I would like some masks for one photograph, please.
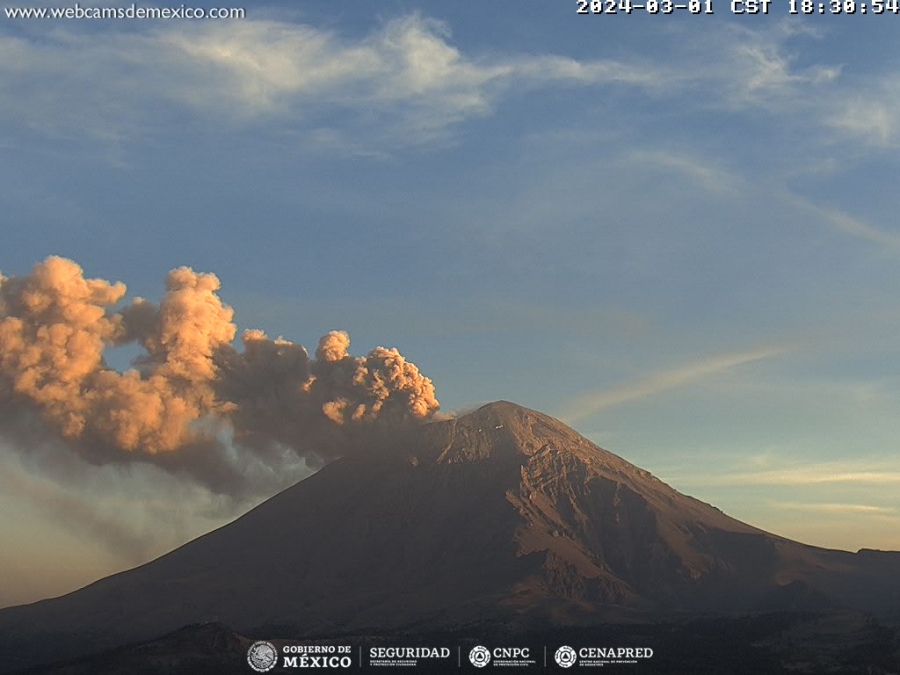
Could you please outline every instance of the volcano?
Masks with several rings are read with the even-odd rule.
[[[553,418],[507,402],[497,402],[457,418],[418,426],[332,463],[229,524],[140,567],[104,579],[69,595],[0,611],[0,653],[11,655],[0,666],[6,671],[152,639],[190,624],[220,623],[247,634],[271,634],[275,629],[300,637],[360,634],[389,635],[493,625],[513,631],[543,626],[588,626],[610,621],[652,619],[669,616],[762,611],[838,609],[884,614],[900,607],[900,553],[864,550],[854,553],[812,547],[771,534],[733,519],[714,507],[678,492],[645,471],[602,449]]]

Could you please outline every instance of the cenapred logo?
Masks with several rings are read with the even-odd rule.
[[[480,645],[475,647],[470,651],[469,658],[470,662],[476,667],[480,668],[486,666],[490,663],[491,657],[490,651],[485,647]]]
[[[572,647],[563,645],[557,649],[554,655],[555,660],[558,665],[564,668],[568,668],[574,665],[577,661],[577,653]]]
[[[278,653],[276,647],[267,641],[257,641],[252,644],[248,650],[247,659],[248,663],[253,670],[260,673],[267,672],[276,666],[278,658]]]

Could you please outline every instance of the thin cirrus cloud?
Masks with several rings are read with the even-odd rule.
[[[747,30],[734,30],[741,38],[729,47],[729,65],[732,69],[733,83],[731,101],[740,104],[758,104],[795,97],[797,88],[827,84],[836,81],[842,72],[838,67],[822,65],[811,66],[804,69],[795,69],[794,59],[786,54],[784,43],[795,35],[794,31],[784,28],[784,23],[773,33],[765,33]]]
[[[628,159],[640,165],[666,170],[685,176],[693,183],[701,186],[710,192],[731,195],[737,195],[745,185],[745,181],[728,171],[708,161],[687,155],[655,150],[639,150],[631,153]]]
[[[879,516],[897,516],[899,511],[895,508],[853,503],[810,503],[788,502],[780,502],[775,505],[779,508],[831,515],[840,515],[845,514]]]
[[[877,244],[884,250],[894,253],[900,253],[900,235],[895,234],[881,230],[872,226],[861,219],[852,216],[836,208],[817,204],[790,192],[785,192],[783,196],[792,205],[814,216],[817,222],[821,222],[831,228],[853,237]]]
[[[898,123],[900,123],[900,78],[893,74],[881,77],[875,77],[851,96],[847,97],[832,113],[826,121],[833,128],[872,147],[887,149],[896,147]]]
[[[750,109],[762,109],[774,114],[803,109],[808,115],[807,120],[819,121],[823,102],[831,109],[830,96],[840,94],[842,67],[831,63],[807,63],[800,58],[810,40],[818,42],[827,37],[823,32],[804,27],[793,21],[783,20],[757,29],[744,22],[724,22],[714,31],[703,30],[702,40],[686,32],[670,57],[671,62],[678,67],[678,75],[672,78],[693,96],[693,105],[742,113]]]
[[[746,471],[736,470],[720,475],[709,475],[693,474],[684,481],[692,486],[808,486],[836,484],[875,486],[884,486],[900,484],[900,470],[891,465],[839,462],[825,462],[816,464],[808,464],[758,471]]]
[[[401,119],[412,140],[430,137],[467,118],[489,114],[505,89],[543,87],[558,83],[587,85],[616,84],[645,88],[662,88],[670,78],[659,68],[626,64],[612,60],[581,61],[554,55],[526,55],[480,59],[467,57],[450,42],[449,29],[442,23],[415,14],[387,22],[367,36],[354,40],[309,25],[267,20],[250,20],[158,29],[140,33],[78,33],[60,29],[36,39],[0,35],[0,85],[19,94],[0,105],[1,116],[47,131],[58,132],[75,127],[101,136],[132,131],[152,120],[144,104],[187,107],[206,117],[213,113],[218,123],[242,124],[257,118],[271,116],[314,123],[327,110],[354,110],[385,119]],[[54,99],[68,101],[62,109],[51,105]],[[46,82],[60,85],[51,91]]]
[[[797,68],[785,45],[798,33],[781,25],[770,31],[749,30],[730,23],[709,47],[696,50],[678,44],[665,62],[634,54],[615,58],[581,60],[558,54],[466,54],[453,43],[448,25],[416,13],[385,22],[365,36],[352,38],[312,25],[274,20],[254,20],[166,26],[141,32],[80,32],[62,27],[40,37],[0,35],[0,86],[13,94],[0,103],[0,117],[45,133],[63,134],[80,133],[117,140],[183,120],[179,111],[190,110],[207,124],[241,126],[260,119],[276,119],[327,139],[337,133],[327,125],[335,110],[352,113],[343,126],[373,128],[393,143],[423,143],[445,136],[454,124],[491,114],[509,91],[529,91],[564,85],[571,87],[625,87],[652,97],[670,97],[689,93],[699,106],[742,108],[748,105],[768,108],[802,103],[815,90],[818,97],[839,79],[839,68],[819,65]]]
[[[606,408],[643,399],[677,388],[689,385],[740,366],[781,356],[787,351],[783,348],[763,348],[754,350],[717,355],[698,360],[678,367],[653,373],[629,382],[622,383],[611,388],[578,397],[570,402],[559,415],[561,419],[570,424],[580,421]]]

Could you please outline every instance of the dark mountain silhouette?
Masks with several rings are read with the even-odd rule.
[[[112,576],[63,597],[0,611],[0,672],[148,640],[194,623],[221,622],[244,635],[281,633],[296,636],[411,633],[490,625],[516,631],[714,612],[842,609],[883,614],[900,608],[900,553],[869,551],[853,553],[810,547],[760,530],[729,517],[716,508],[678,492],[641,469],[600,448],[553,418],[501,401],[459,418],[422,425],[333,463],[231,523],[139,568]]]
[[[51,665],[44,664],[21,671],[22,675],[132,675],[245,675],[249,670],[246,660],[246,654],[253,641],[232,631],[223,624],[213,622],[207,624],[186,626],[167,634],[141,644],[129,644],[105,652]]]

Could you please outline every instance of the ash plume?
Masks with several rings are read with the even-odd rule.
[[[126,290],[124,283],[85,278],[80,266],[66,258],[48,257],[25,276],[0,279],[0,432],[15,440],[46,433],[92,464],[148,462],[197,481],[216,492],[234,494],[255,490],[249,482],[266,483],[266,474],[302,458],[307,466],[319,466],[347,451],[354,437],[429,420],[439,409],[432,382],[395,349],[376,348],[363,358],[349,354],[349,335],[335,330],[322,337],[312,359],[303,346],[253,330],[243,331],[240,350],[232,344],[237,333],[232,310],[218,296],[220,285],[217,276],[182,267],[168,273],[163,297],[158,304],[139,298],[122,305]],[[133,343],[143,350],[125,373],[109,368],[104,359],[104,349]]]

